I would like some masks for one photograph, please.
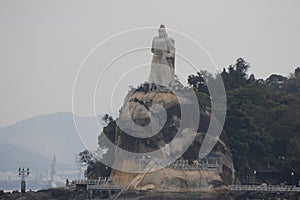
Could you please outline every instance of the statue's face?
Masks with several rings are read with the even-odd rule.
[[[164,34],[162,29],[158,29],[159,38],[160,37],[164,37]]]

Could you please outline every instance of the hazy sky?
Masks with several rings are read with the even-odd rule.
[[[258,78],[266,78],[273,73],[287,75],[300,65],[299,49],[300,45],[300,1],[294,0],[254,0],[244,1],[238,0],[216,1],[166,1],[126,1],[55,1],[29,0],[25,1],[4,0],[0,2],[0,66],[0,89],[1,93],[0,114],[0,126],[5,126],[26,118],[41,114],[64,111],[71,112],[72,108],[71,102],[72,88],[76,73],[81,63],[94,46],[113,34],[129,29],[140,27],[158,27],[162,21],[167,27],[186,33],[205,47],[220,69],[234,63],[239,56],[244,57],[251,65],[250,73],[254,73]],[[97,113],[111,112],[108,104],[101,102],[101,98],[107,98],[106,94],[100,92],[97,105]],[[85,102],[90,105],[91,100],[82,98],[82,105],[78,110],[79,115],[93,115],[91,111],[83,106]],[[128,41],[121,42],[107,47],[108,51],[112,49],[126,48]],[[149,45],[156,32],[147,32],[147,38],[139,37],[136,40],[144,40]],[[95,77],[91,69],[85,76],[87,83],[90,76]],[[151,61],[151,53],[143,56],[147,58],[142,64]],[[117,107],[122,101],[121,95],[115,98]],[[105,59],[107,55],[102,53],[97,56],[98,60]],[[186,55],[196,53],[183,49]],[[82,83],[82,88],[89,87],[89,84]],[[105,68],[101,65],[97,65],[100,70]],[[183,50],[178,43],[177,50]],[[176,35],[169,34],[176,40]],[[128,88],[126,80],[123,84]],[[101,86],[106,88],[107,83]],[[106,92],[112,89],[108,87]],[[85,78],[80,81],[85,82]]]

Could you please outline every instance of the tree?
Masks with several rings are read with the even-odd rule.
[[[273,89],[281,89],[284,83],[286,82],[287,78],[281,75],[273,74],[271,75],[267,78],[265,83],[267,83],[265,84]]]
[[[87,150],[83,150],[85,151],[79,153],[80,161],[82,163],[87,166],[87,165],[91,165],[95,164],[96,160],[92,153],[89,151]]]
[[[300,67],[298,67],[293,71],[295,72],[291,74],[291,78],[300,79]]]
[[[223,72],[221,74],[226,90],[232,90],[244,85],[246,85],[248,82],[248,77],[247,72],[250,67],[250,64],[246,62],[243,58],[238,58],[235,64],[228,67],[228,73],[225,68],[223,68]]]
[[[108,114],[105,114],[102,119],[106,125],[110,123],[112,120],[113,122],[113,118]]]
[[[224,129],[229,138],[229,145],[233,154],[234,163],[239,176],[246,176],[254,169],[262,168],[273,162],[275,158],[272,153],[272,138],[269,133],[264,130],[264,121],[267,116],[268,118],[268,113],[264,107],[264,103],[266,100],[267,95],[263,87],[255,84],[249,84],[238,88],[227,93],[228,102],[227,113]]]
[[[189,75],[188,78],[188,84],[193,87],[195,91],[200,92],[202,92],[208,94],[208,89],[205,82],[203,75],[199,72],[198,71],[196,75]]]
[[[296,179],[292,179],[291,182],[292,184],[296,184],[298,183],[298,179],[300,172],[300,140],[299,136],[297,137],[292,137],[290,140],[287,151],[287,156],[285,162],[286,163],[285,172],[286,176],[290,176],[290,173],[293,172],[297,177]]]
[[[253,75],[252,73],[248,79],[248,82],[249,84],[257,82],[256,81],[254,73]]]
[[[297,67],[294,71],[294,73],[291,73],[290,77],[285,83],[283,86],[283,91],[288,93],[295,94],[300,94],[300,67]]]
[[[93,153],[87,150],[83,151],[84,152],[79,153],[80,158],[80,162],[87,166],[87,168],[86,175],[88,179],[97,179],[100,177],[106,177],[110,176],[111,170],[111,168],[105,165],[99,160],[96,157]]]

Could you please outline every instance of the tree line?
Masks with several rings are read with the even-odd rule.
[[[226,91],[227,101],[227,111],[224,129],[228,137],[228,144],[232,152],[235,167],[238,177],[244,177],[256,171],[263,170],[278,171],[279,176],[276,178],[278,182],[286,182],[296,184],[300,175],[300,68],[298,67],[287,77],[277,74],[272,74],[266,79],[256,79],[255,75],[247,73],[251,65],[242,58],[239,58],[235,63],[224,69],[220,74],[223,80]],[[209,95],[205,78],[205,72],[198,72],[197,74],[188,76],[188,83],[203,100],[209,108],[210,104],[207,98]],[[296,177],[291,179],[291,174]]]

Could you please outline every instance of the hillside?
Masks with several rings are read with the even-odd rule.
[[[30,151],[25,148],[18,146],[10,144],[6,144],[0,143],[0,159],[1,157],[0,167],[1,171],[5,172],[9,171],[13,171],[13,170],[17,172],[19,166],[20,167],[30,167],[31,171],[35,172],[40,171],[47,171],[53,158],[47,157],[43,155],[33,152]],[[57,164],[57,168],[62,169],[70,168],[71,166],[58,162]]]
[[[55,114],[42,115],[27,119],[7,127],[0,128],[1,153],[0,156],[1,161],[6,160],[15,161],[20,159],[20,161],[30,160],[32,161],[31,165],[43,163],[50,158],[56,155],[57,161],[70,166],[74,166],[75,155],[85,149],[79,138],[74,123],[72,113],[53,113]],[[96,118],[90,117],[78,117],[78,129],[80,130],[81,136],[87,145],[91,143],[88,139],[92,140],[96,140],[99,133],[100,132],[94,122]],[[7,162],[1,162],[0,172],[12,166]],[[102,119],[99,115],[97,119]],[[34,157],[36,159],[30,159]]]
[[[227,98],[227,112],[224,130],[228,136],[228,143],[231,149],[238,179],[239,181],[248,183],[259,182],[265,182],[275,184],[286,182],[290,184],[296,184],[300,173],[300,69],[299,67],[287,77],[276,74],[272,74],[266,79],[256,79],[253,74],[250,75],[246,74],[251,65],[243,59],[239,58],[236,63],[223,70],[221,74],[226,90]],[[205,71],[196,75],[189,76],[189,82],[194,88],[201,98],[200,101],[210,107],[208,99],[209,92],[203,78]]]

